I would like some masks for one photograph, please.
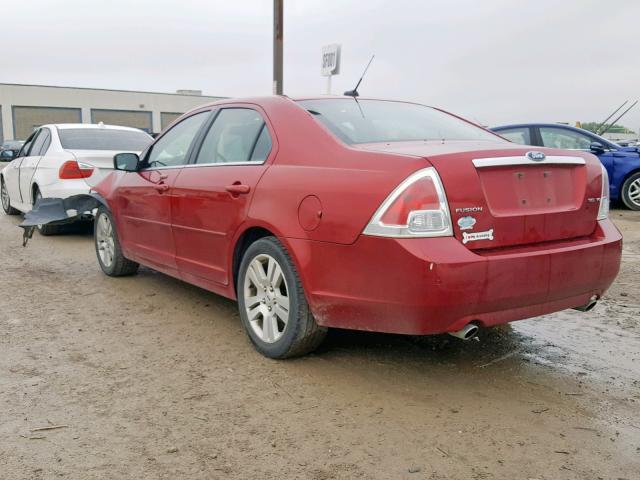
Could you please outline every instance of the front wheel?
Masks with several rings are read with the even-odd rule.
[[[640,172],[637,172],[629,177],[624,183],[622,188],[621,195],[623,202],[629,209],[634,210],[640,210]]]
[[[99,207],[94,224],[94,239],[96,252],[98,261],[103,272],[110,276],[124,276],[136,274],[139,264],[124,257],[121,248],[111,214],[105,207]]]
[[[318,325],[312,315],[305,297],[302,285],[293,263],[287,251],[275,237],[264,237],[250,245],[243,257],[238,274],[237,287],[240,316],[246,332],[258,351],[267,357],[279,359],[303,355],[316,349],[325,337],[327,329]]]
[[[0,197],[3,209],[6,215],[16,215],[20,213],[17,209],[13,208],[11,205],[9,194],[5,183],[4,178],[0,178]]]

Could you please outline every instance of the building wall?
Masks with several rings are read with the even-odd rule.
[[[210,96],[98,89],[10,84],[0,84],[0,126],[4,140],[17,139],[25,139],[35,126],[45,123],[56,123],[72,122],[91,123],[92,119],[106,123],[129,125],[155,132],[159,132],[177,116],[198,106],[223,98]],[[14,125],[14,111],[18,113]],[[24,107],[36,107],[28,110]],[[72,120],[70,112],[74,112]]]

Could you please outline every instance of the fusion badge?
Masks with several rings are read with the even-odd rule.
[[[462,243],[465,244],[471,241],[484,240],[494,240],[493,234],[494,228],[486,231],[480,232],[473,232],[471,233],[463,232],[463,238]]]
[[[462,230],[468,230],[472,228],[476,224],[476,220],[474,217],[470,216],[465,216],[458,219],[457,223],[461,231]]]

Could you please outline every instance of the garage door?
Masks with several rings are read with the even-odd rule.
[[[31,106],[13,106],[14,139],[24,140],[32,133],[34,129],[44,124],[67,123],[81,123],[81,110],[77,108],[45,107]]]
[[[91,119],[92,123],[96,123],[103,122],[104,124],[125,126],[138,128],[150,133],[152,132],[152,115],[150,111],[136,111],[118,110],[96,109],[91,109]]]
[[[170,112],[161,112],[161,128],[163,132],[171,123],[182,115],[182,113]]]

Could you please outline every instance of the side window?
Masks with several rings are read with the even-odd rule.
[[[22,146],[19,156],[28,156],[32,145],[37,136],[39,132],[39,130],[37,130],[30,135]]]
[[[185,164],[187,160],[187,154],[192,143],[202,125],[211,112],[207,111],[198,113],[187,118],[178,123],[153,145],[147,159],[146,165],[148,168],[172,166],[177,166]]]
[[[41,156],[40,152],[46,140],[47,134],[47,129],[43,128],[39,130],[39,131],[32,144],[31,148],[29,152],[29,156]]]
[[[527,145],[531,145],[530,129],[526,127],[516,128],[497,131],[496,133],[510,141],[519,144]]]
[[[43,140],[40,148],[38,152],[35,151],[36,147],[34,143],[34,146],[32,155],[44,155],[48,149],[50,145],[51,141],[51,134],[49,128],[43,128],[41,133],[38,138],[38,141],[40,141],[41,136]]]
[[[263,118],[257,111],[246,108],[230,108],[221,110],[204,139],[196,160],[196,164],[229,163],[236,163],[253,162],[260,163],[265,161],[271,149],[271,139]]]
[[[544,146],[554,148],[590,150],[591,139],[587,136],[573,131],[560,128],[548,127],[541,127],[540,132]]]

